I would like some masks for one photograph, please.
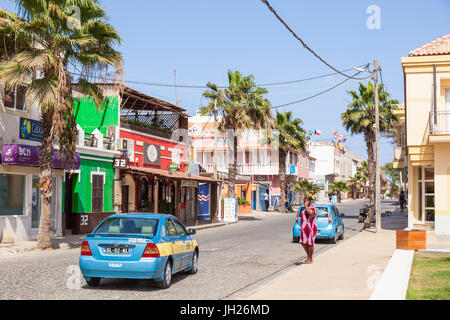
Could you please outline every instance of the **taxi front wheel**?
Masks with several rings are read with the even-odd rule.
[[[188,273],[191,274],[196,274],[198,270],[198,253],[199,252],[195,251],[192,259],[190,271],[189,269]]]

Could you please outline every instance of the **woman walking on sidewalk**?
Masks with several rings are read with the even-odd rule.
[[[307,259],[302,263],[309,264],[313,262],[312,258],[314,250],[314,244],[317,232],[316,217],[317,209],[312,203],[312,199],[309,197],[304,197],[304,207],[300,214],[301,218],[300,237],[300,241],[307,255]]]

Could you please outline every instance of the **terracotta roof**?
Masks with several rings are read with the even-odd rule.
[[[449,34],[436,39],[414,50],[409,53],[409,56],[417,56],[438,55],[443,55],[450,54],[450,34]]]

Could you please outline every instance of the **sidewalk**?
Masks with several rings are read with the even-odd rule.
[[[388,217],[382,218],[382,231],[376,234],[373,229],[364,231],[346,241],[340,243],[334,248],[315,257],[313,264],[298,266],[267,284],[237,298],[250,299],[282,299],[286,300],[319,299],[333,300],[338,299],[369,299],[371,294],[395,250],[395,230],[407,227],[407,217],[397,209]]]

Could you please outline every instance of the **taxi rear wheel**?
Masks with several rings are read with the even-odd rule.
[[[293,240],[294,243],[299,243],[299,237],[295,237],[294,235]]]
[[[157,282],[158,286],[163,289],[166,289],[170,287],[172,278],[172,265],[170,261],[171,260],[168,260],[165,267],[164,271],[163,280]]]
[[[95,277],[91,277],[90,280],[88,280],[86,281],[89,286],[94,286],[92,287],[98,286],[101,280],[101,278]]]

